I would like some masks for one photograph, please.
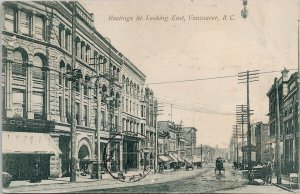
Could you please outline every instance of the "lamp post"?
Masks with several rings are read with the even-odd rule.
[[[101,75],[99,69],[101,68],[99,67],[100,66],[96,67],[96,76],[90,78],[96,78],[95,84],[95,88],[97,104],[97,121],[96,125],[97,143],[97,174],[96,178],[98,179],[102,179],[101,168],[101,145],[100,141],[101,121],[101,110],[102,92],[104,91],[101,91],[100,78],[105,76],[105,74],[103,75]],[[107,59],[104,57],[100,55],[99,57],[93,58],[91,59],[94,59],[94,64],[91,65],[103,65],[107,62]]]

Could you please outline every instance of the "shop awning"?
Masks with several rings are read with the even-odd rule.
[[[184,157],[184,159],[183,157],[184,161],[188,162],[186,163],[191,163],[193,162],[189,159]]]
[[[158,157],[159,162],[168,162],[169,160],[170,159],[166,156],[161,155],[159,156]]]
[[[178,162],[177,158],[172,154],[169,154],[169,156],[172,161],[170,162]]]
[[[49,134],[41,133],[18,132],[3,131],[2,132],[2,153],[5,154],[45,154],[58,155],[62,153]]]
[[[193,157],[193,162],[195,163],[197,163],[201,162],[201,158],[199,157]]]
[[[184,160],[176,154],[173,154],[177,159],[179,162],[184,162]]]

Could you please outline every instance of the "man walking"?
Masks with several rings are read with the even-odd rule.
[[[267,167],[267,181],[266,179],[268,185],[269,182],[271,185],[272,181],[272,167],[271,162],[268,162]]]

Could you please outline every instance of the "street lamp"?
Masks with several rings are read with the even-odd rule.
[[[96,127],[97,141],[97,174],[96,178],[98,179],[102,179],[101,172],[101,146],[100,142],[101,120],[101,103],[103,91],[100,90],[101,86],[100,83],[100,79],[101,77],[105,77],[105,74],[101,75],[99,71],[99,67],[97,68],[96,69],[96,76],[88,78],[87,81],[90,81],[91,78],[96,78],[95,83],[95,89],[97,105],[97,112],[98,110]],[[91,65],[103,65],[107,62],[106,58],[100,55],[99,57],[93,58],[91,59],[94,59],[94,64]]]

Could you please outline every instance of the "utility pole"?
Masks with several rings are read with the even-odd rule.
[[[275,139],[276,137],[276,161],[277,179],[277,184],[281,184],[281,165],[280,148],[280,141],[281,137],[280,130],[280,118],[279,105],[280,101],[279,103],[278,85],[278,80],[276,77],[274,81],[275,82],[276,90],[276,124],[276,131],[275,129],[276,134]]]
[[[300,141],[300,120],[299,116],[300,112],[300,103],[299,105],[300,99],[300,43],[299,26],[300,20],[298,20],[298,116],[297,114],[298,120],[298,144]],[[300,183],[299,179],[300,175],[300,155],[298,155],[298,165],[297,163],[298,167],[298,186]],[[298,148],[298,154],[299,152],[299,146]]]
[[[77,160],[76,153],[76,115],[75,110],[76,102],[75,104],[76,98],[76,89],[75,91],[76,83],[77,79],[73,79],[75,67],[76,65],[76,49],[75,51],[76,43],[75,41],[76,37],[76,1],[73,1],[72,4],[72,53],[72,72],[71,91],[71,118],[72,116],[71,125],[71,171],[70,182],[76,182],[76,168],[77,170],[76,164]]]
[[[154,102],[154,106],[155,122],[155,154],[154,167],[154,171],[155,173],[158,172],[158,135],[157,122],[157,118],[159,114],[158,113],[159,111],[163,111],[158,109],[159,107],[158,102],[156,99]]]
[[[239,84],[246,83],[247,85],[247,144],[248,150],[247,154],[248,162],[248,170],[252,170],[251,151],[252,151],[251,140],[251,133],[250,114],[250,108],[249,89],[249,83],[252,82],[258,81],[258,77],[259,78],[257,75],[259,74],[259,70],[255,70],[251,71],[247,70],[246,72],[242,72],[238,73],[238,80],[240,81]]]
[[[200,149],[201,153],[201,166],[202,164],[202,156],[203,152],[202,143],[201,146],[201,151]]]
[[[233,137],[235,137],[236,147],[235,145],[236,151],[236,161],[238,165],[239,163],[239,158],[238,160],[239,152],[239,146],[238,144],[239,140],[238,142],[239,134],[240,130],[239,125],[233,125],[233,131],[234,129],[233,133]]]
[[[108,60],[104,57],[100,55],[101,56],[95,56],[95,58],[91,58],[94,60],[94,63],[89,65],[94,65],[96,68],[96,74],[95,78],[97,78],[95,84],[95,88],[97,103],[97,118],[96,116],[97,121],[96,125],[97,143],[97,174],[96,178],[98,179],[102,179],[101,168],[101,145],[100,141],[101,127],[101,116],[102,118],[101,111],[101,107],[102,95],[101,86],[99,80],[100,78],[105,76],[105,73],[104,75],[100,75],[100,70],[99,72],[100,67],[95,65],[105,65],[105,64],[107,61]]]
[[[247,123],[247,116],[246,105],[236,105],[236,124],[240,124],[242,128],[242,169],[246,168],[245,167],[245,162],[244,145],[244,124]]]

